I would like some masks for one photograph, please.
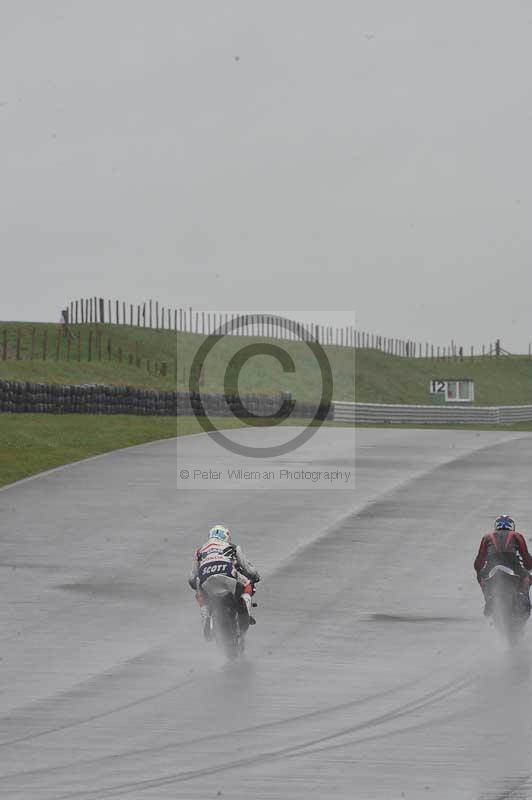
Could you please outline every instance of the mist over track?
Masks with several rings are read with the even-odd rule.
[[[0,796],[14,800],[79,800],[224,797],[275,800],[319,798],[485,800],[532,798],[531,631],[520,648],[510,653],[483,617],[472,562],[480,536],[497,513],[511,512],[523,528],[532,530],[531,435],[500,432],[361,429],[356,431],[356,489],[282,487],[268,480],[251,488],[176,490],[176,442],[166,441],[120,451],[44,475],[0,491]],[[246,659],[231,665],[202,640],[197,609],[185,579],[193,551],[214,521],[227,523],[264,576],[258,592],[257,626],[249,632]],[[348,465],[354,431],[323,427],[305,447],[305,466],[318,472]],[[180,439],[180,458],[209,470],[220,457],[220,448],[204,435]],[[229,434],[239,444],[271,445],[280,429],[240,429]],[[297,453],[262,462],[260,468],[296,465]],[[243,459],[224,451],[223,462],[238,468]]]

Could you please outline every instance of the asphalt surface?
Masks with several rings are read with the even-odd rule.
[[[9,487],[0,493],[0,797],[12,800],[102,800],[106,798],[256,798],[263,800],[438,798],[492,800],[532,798],[532,680],[530,630],[520,647],[510,652],[485,619],[471,564],[481,535],[497,513],[508,512],[532,530],[531,435],[488,431],[357,430],[356,488],[282,482],[263,475],[229,490],[195,485],[176,490],[176,443],[164,442],[115,453]],[[202,641],[198,613],[185,579],[193,551],[216,521],[227,523],[264,576],[258,592],[257,626],[249,631],[246,658],[228,665],[214,647]],[[317,471],[348,470],[353,446],[351,430],[323,429],[305,447],[305,467]],[[179,464],[210,469],[216,460],[241,465],[241,457],[219,451],[206,436],[180,441]],[[277,432],[242,430],[231,434],[240,444],[271,444]],[[296,469],[298,456],[282,457]],[[276,471],[280,460],[264,463]]]

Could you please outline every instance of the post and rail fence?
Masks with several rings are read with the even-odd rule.
[[[73,328],[63,323],[45,327],[39,326],[18,326],[13,329],[6,328],[0,329],[0,362],[12,361],[73,362],[107,362],[117,365],[127,365],[155,376],[173,378],[177,380],[177,358],[169,359],[165,353],[158,359],[144,353],[143,342],[135,341],[128,345],[99,328],[79,326]]]
[[[340,327],[313,322],[299,323],[295,321],[287,327],[278,326],[275,315],[253,314],[229,314],[224,312],[198,311],[191,307],[181,308],[166,306],[152,299],[136,304],[96,297],[72,300],[61,313],[65,325],[85,326],[107,324],[202,335],[212,335],[225,325],[228,335],[240,335],[296,341],[303,330],[303,338],[314,339],[324,346],[348,347],[357,350],[376,350],[388,355],[407,358],[423,358],[435,361],[446,360],[461,360],[479,358],[496,358],[510,354],[502,348],[500,339],[476,349],[472,344],[468,349],[451,340],[450,344],[443,346],[421,341],[385,336],[360,330],[352,326]],[[243,320],[243,325],[232,327],[237,319]],[[532,359],[532,344],[527,355]]]

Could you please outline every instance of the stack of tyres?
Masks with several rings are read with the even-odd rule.
[[[0,379],[0,413],[105,414],[127,414],[147,416],[183,416],[198,415],[247,417],[250,413],[259,416],[280,416],[284,398],[273,396],[250,395],[241,397],[237,394],[209,393],[190,393],[183,391],[158,391],[125,386],[40,384],[31,382],[19,382]],[[297,416],[314,416],[315,408],[298,403],[296,410]],[[329,409],[320,409],[320,415],[327,416]]]

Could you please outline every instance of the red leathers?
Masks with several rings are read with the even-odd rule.
[[[520,532],[502,530],[492,532],[484,535],[481,540],[479,550],[474,563],[474,568],[477,573],[477,577],[481,582],[481,576],[479,574],[485,567],[494,565],[503,561],[508,560],[504,556],[516,556],[519,561],[526,570],[532,569],[532,557],[529,552],[524,537]],[[498,557],[503,555],[502,559]]]
[[[484,535],[481,540],[479,550],[473,566],[477,574],[477,579],[482,589],[486,603],[484,611],[485,616],[490,616],[492,612],[492,599],[489,594],[486,580],[492,568],[497,565],[507,566],[521,576],[520,590],[523,600],[523,608],[529,612],[530,607],[529,592],[531,580],[528,570],[532,569],[532,557],[529,552],[523,535],[515,530],[500,529]]]

